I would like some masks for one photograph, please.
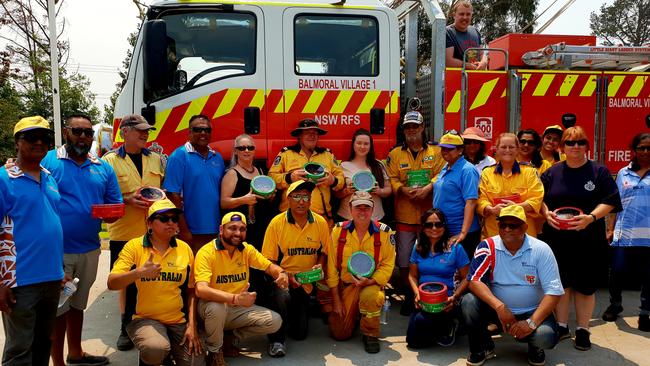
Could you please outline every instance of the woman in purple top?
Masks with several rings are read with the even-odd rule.
[[[406,339],[408,348],[421,348],[430,346],[435,341],[439,346],[447,347],[455,344],[455,335],[460,308],[456,306],[459,302],[461,297],[466,291],[468,286],[467,277],[470,262],[461,244],[450,244],[450,236],[446,224],[446,219],[442,211],[434,208],[429,210],[422,215],[421,220],[422,227],[410,258],[409,271],[409,282],[415,295],[415,306],[417,310],[412,314],[409,322]],[[421,310],[418,286],[427,282],[441,282],[445,284],[448,290],[446,303],[443,311],[439,313],[428,313]],[[454,278],[457,271],[462,279],[458,286],[454,286]]]

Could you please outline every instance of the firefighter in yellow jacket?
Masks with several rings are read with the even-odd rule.
[[[286,189],[294,182],[301,180],[307,180],[307,173],[303,167],[307,162],[315,162],[324,166],[326,174],[316,182],[316,189],[312,191],[311,210],[326,218],[332,226],[333,220],[330,199],[332,190],[337,191],[344,188],[345,182],[343,173],[335,157],[328,149],[317,146],[319,136],[328,132],[319,127],[318,122],[312,119],[305,119],[300,121],[297,128],[292,131],[291,135],[297,138],[297,143],[292,146],[284,147],[276,157],[269,171],[269,176],[273,178],[279,190],[284,190],[280,207],[280,211],[286,211],[288,207]]]
[[[390,278],[394,267],[395,253],[393,232],[387,225],[371,220],[374,204],[370,193],[358,191],[353,194],[350,203],[352,220],[337,224],[332,231],[332,241],[328,257],[327,284],[332,292],[333,302],[333,310],[329,317],[329,327],[332,337],[337,340],[345,340],[351,337],[356,324],[356,320],[360,312],[361,318],[360,327],[363,334],[363,341],[366,352],[371,353],[379,352],[380,319],[381,309],[384,302],[384,287]],[[363,277],[361,273],[353,274],[348,270],[348,261],[355,252],[363,252],[374,259],[375,267],[374,272]]]

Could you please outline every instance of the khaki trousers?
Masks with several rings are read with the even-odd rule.
[[[151,365],[161,365],[167,356],[171,353],[175,361],[177,366],[197,366],[205,364],[205,359],[203,355],[198,356],[188,354],[186,346],[180,344],[182,340],[187,326],[185,323],[179,324],[164,324],[156,320],[143,318],[139,318],[131,321],[127,327],[127,331],[135,346],[139,351],[139,357],[145,363]]]

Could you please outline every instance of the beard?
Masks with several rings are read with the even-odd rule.
[[[66,150],[67,150],[69,154],[77,156],[86,156],[89,152],[92,146],[88,145],[80,145],[82,146],[77,145],[67,144],[66,146]]]

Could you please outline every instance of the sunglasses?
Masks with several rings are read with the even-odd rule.
[[[582,146],[586,146],[588,142],[587,140],[583,139],[579,140],[567,140],[563,143],[567,146],[576,146],[574,145]]]
[[[256,147],[254,146],[236,146],[235,149],[242,152],[247,150],[250,151],[255,151]]]
[[[519,144],[521,145],[525,145],[536,146],[535,140],[521,139],[519,139]]]
[[[158,217],[154,218],[162,223],[167,223],[171,220],[174,223],[178,223],[179,221],[179,216],[175,215],[167,216],[169,215],[159,215],[161,216],[156,216]]]
[[[294,195],[289,196],[289,197],[296,202],[300,202],[301,200],[304,202],[309,202],[311,199],[311,195],[303,195],[296,194]]]
[[[192,127],[192,132],[195,133],[211,133],[212,129],[211,127]]]
[[[498,225],[499,229],[506,229],[514,230],[519,229],[522,225],[523,227],[523,223],[511,223],[499,222]]]
[[[92,137],[94,134],[94,130],[91,128],[69,128],[69,129],[73,135],[78,136],[84,135],[87,137]]]
[[[434,222],[425,222],[422,226],[426,229],[432,229],[433,227],[438,228],[443,228],[445,224],[441,221],[438,221]]]
[[[650,152],[650,146],[637,146],[635,149],[636,152]]]
[[[36,141],[40,141],[45,144],[51,144],[53,141],[53,133],[43,133],[27,132],[22,134],[19,138],[31,144],[38,142]]]

